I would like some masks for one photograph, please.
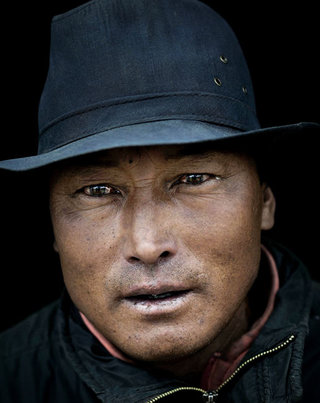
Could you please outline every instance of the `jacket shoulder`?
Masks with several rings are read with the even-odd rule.
[[[320,283],[315,281],[312,282],[313,291],[313,295],[312,308],[313,312],[319,315],[320,313]]]
[[[320,283],[316,282],[312,282],[312,303],[310,312],[309,325],[309,333],[307,337],[307,342],[312,345],[312,351],[317,351],[320,355],[320,342],[319,344],[320,336]]]
[[[42,345],[45,345],[54,338],[58,337],[57,333],[54,329],[56,325],[56,320],[55,320],[59,306],[59,302],[55,301],[27,318],[13,327],[5,331],[0,334],[0,357],[7,358],[37,349]]]
[[[313,281],[312,288],[312,303],[309,321],[309,332],[306,338],[302,371],[304,390],[304,402],[319,401],[320,397],[320,390],[314,386],[318,383],[320,376],[320,342],[319,344],[320,336],[320,284]]]

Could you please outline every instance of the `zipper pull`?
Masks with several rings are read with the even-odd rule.
[[[206,403],[216,403],[216,399],[218,398],[218,393],[215,391],[208,391],[202,395],[203,401]]]

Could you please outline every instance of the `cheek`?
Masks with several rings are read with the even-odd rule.
[[[56,243],[59,255],[65,284],[72,299],[80,308],[90,300],[93,294],[96,298],[103,295],[102,291],[105,283],[108,272],[108,267],[111,267],[116,257],[117,246],[115,238],[115,228],[110,221],[102,217],[98,220],[89,220],[78,218],[76,219],[53,219],[53,223]]]
[[[260,260],[260,242],[261,205],[259,198],[255,197],[256,192],[237,192],[231,197],[217,197],[213,199],[199,202],[197,209],[189,209],[183,220],[183,226],[180,230],[183,242],[190,254],[198,257],[199,263],[202,267],[206,267],[207,282],[214,291],[215,298],[224,299],[226,294],[230,296],[229,302],[233,299],[235,303],[245,297],[248,290],[255,279]]]
[[[181,208],[179,232],[189,248],[195,251],[200,250],[206,251],[214,250],[218,255],[221,250],[229,250],[231,257],[235,251],[241,252],[240,247],[246,246],[250,248],[254,245],[260,245],[261,205],[259,198],[254,196],[258,193],[249,192],[236,192],[230,195],[218,195],[205,199],[201,199],[186,208]]]

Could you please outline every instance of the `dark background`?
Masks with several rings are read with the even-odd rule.
[[[319,32],[318,13],[315,2],[289,2],[290,6],[276,2],[252,2],[203,1],[210,5],[226,19],[233,28],[241,44],[250,69],[255,90],[258,114],[262,127],[281,125],[303,121],[319,122],[319,61],[318,52]],[[1,280],[0,284],[1,302],[1,330],[10,326],[59,296],[62,288],[62,282],[57,255],[52,251],[52,236],[47,207],[47,196],[44,185],[45,177],[36,184],[25,178],[3,176],[1,180],[0,204],[1,212]],[[48,66],[50,23],[52,16],[66,11],[85,2],[73,0],[28,1],[6,2],[2,7],[1,42],[1,64],[2,128],[0,136],[0,160],[35,154],[37,146],[37,109]],[[312,277],[320,281],[320,272],[318,263],[319,189],[318,142],[303,136],[297,148],[288,142],[280,162],[282,170],[276,173],[273,187],[277,197],[277,223],[271,235],[292,249],[309,266]]]

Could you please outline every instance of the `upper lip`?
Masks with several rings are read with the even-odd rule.
[[[124,298],[137,297],[137,296],[148,295],[157,295],[172,292],[182,292],[191,291],[189,290],[191,289],[184,285],[176,285],[165,284],[161,285],[140,285],[136,287],[132,287],[129,291],[124,294]]]

